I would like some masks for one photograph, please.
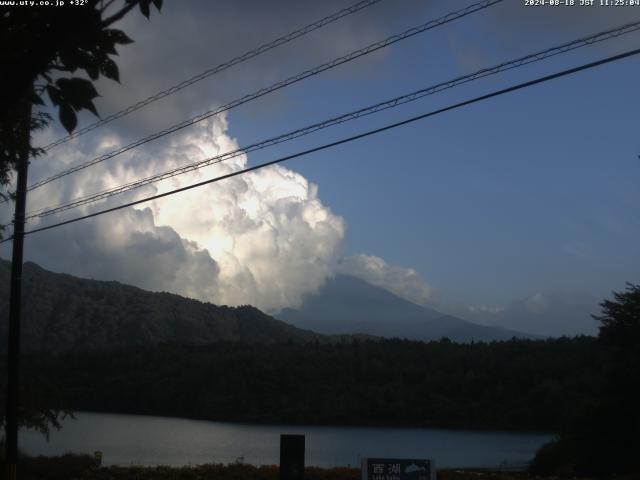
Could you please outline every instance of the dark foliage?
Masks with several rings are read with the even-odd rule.
[[[68,132],[74,131],[77,123],[77,112],[86,109],[98,115],[92,100],[99,95],[91,82],[101,75],[119,81],[118,67],[110,56],[117,55],[116,46],[132,42],[123,32],[110,27],[137,6],[148,19],[152,3],[159,11],[163,0],[125,0],[121,2],[88,0],[85,5],[60,8],[45,6],[0,6],[0,146],[0,188],[8,185],[13,170],[26,161],[43,153],[41,149],[31,147],[31,132],[47,126],[51,116],[45,111],[34,112],[32,107],[45,107],[45,91],[54,108],[58,110],[61,123]],[[21,423],[37,428],[47,434],[50,426],[58,426],[58,418],[62,412],[53,405],[48,409],[29,402],[21,405]],[[86,75],[91,79],[73,76],[77,72]],[[9,195],[0,192],[0,197],[6,200]],[[5,227],[0,225],[0,239]]]
[[[119,69],[111,56],[117,55],[116,46],[133,42],[124,32],[110,27],[138,5],[143,15],[149,17],[151,3],[160,11],[162,0],[125,0],[120,2],[88,0],[86,5],[68,8],[0,6],[0,104],[2,108],[0,115],[0,185],[8,184],[11,172],[26,149],[32,157],[43,152],[32,148],[22,130],[26,121],[31,131],[47,125],[51,118],[44,112],[31,113],[31,106],[45,106],[44,92],[58,112],[60,121],[68,132],[74,131],[77,123],[77,112],[85,109],[98,116],[93,100],[99,95],[91,83],[101,75],[119,82]],[[81,72],[83,77],[64,75],[72,75]]]
[[[603,476],[640,472],[639,460],[640,448],[640,286],[628,284],[626,292],[614,293],[614,300],[606,300],[601,303],[602,315],[594,317],[601,322],[598,340],[594,345],[594,353],[601,358],[602,380],[597,384],[596,398],[584,405],[566,425],[558,439],[541,450],[532,465],[532,471],[538,473],[585,474]]]
[[[91,478],[97,470],[98,462],[92,457],[87,455],[66,453],[68,454],[54,457],[48,457],[40,456],[34,457],[23,454],[19,454],[19,478],[22,480],[64,480],[84,478]],[[0,452],[0,468],[4,468],[4,448]]]
[[[601,323],[599,331],[599,338],[601,343],[613,349],[618,353],[638,353],[640,346],[640,285],[635,285],[628,283],[626,291],[622,292],[613,292],[614,300],[605,300],[601,303],[602,315],[593,317]]]
[[[113,350],[34,354],[24,357],[24,379],[36,372],[59,387],[61,405],[71,409],[177,416],[229,421],[328,424],[395,425],[521,429],[555,429],[581,405],[591,401],[600,361],[593,353],[595,340],[588,337],[542,341],[517,341],[461,345],[445,341],[426,343],[395,340],[355,342],[336,344],[248,344],[222,342],[206,346],[185,346],[173,345],[121,348]]]

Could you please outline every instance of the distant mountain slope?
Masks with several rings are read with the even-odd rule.
[[[167,343],[204,344],[222,340],[230,340],[254,343],[326,341],[339,340],[296,328],[274,318],[251,306],[231,307],[213,305],[167,293],[154,293],[119,283],[83,279],[65,274],[52,273],[28,261],[24,266],[22,344],[25,350],[37,351],[41,350],[62,351],[84,348],[105,348],[117,346]],[[0,329],[0,350],[6,350],[10,263],[0,260]]]
[[[479,325],[414,304],[399,297],[382,288],[370,284],[355,277],[344,275],[338,275],[327,282],[317,294],[308,297],[299,309],[285,309],[276,316],[281,319],[296,326],[328,334],[338,334],[361,333],[386,337],[396,337],[429,341],[447,337],[457,342],[505,340],[515,337],[532,339],[531,335],[501,328]]]

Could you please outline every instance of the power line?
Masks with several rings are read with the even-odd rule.
[[[227,104],[196,116],[120,148],[95,158],[88,162],[76,166],[44,179],[29,186],[29,191],[61,178],[109,159],[152,141],[190,126],[221,113],[261,97],[267,94],[285,87],[373,52],[431,29],[445,24],[489,7],[504,0],[484,0],[459,10],[392,36],[363,48],[301,73],[250,94],[246,95]]]
[[[41,218],[137,189],[141,187],[231,159],[243,154],[262,149],[313,133],[322,129],[405,104],[459,85],[536,62],[589,45],[600,42],[639,30],[640,20],[627,24],[534,53],[488,68],[425,88],[317,123],[293,131],[196,162],[109,189],[65,202],[52,207],[45,207],[29,213],[26,219]]]
[[[105,154],[35,183],[29,186],[29,191],[58,179],[114,157],[142,145],[190,126],[213,116],[231,109],[302,80],[315,75],[373,52],[397,42],[486,8],[503,0],[484,0],[459,10],[410,29],[400,34],[394,35],[348,54],[296,75],[244,96],[217,108],[203,113]]]
[[[173,190],[120,205],[46,226],[26,231],[24,235],[40,232],[76,222],[165,197],[247,173],[286,161],[367,137],[449,111],[542,83],[626,58],[640,53],[640,49],[635,49],[618,55],[607,57],[603,59],[525,82],[446,107],[442,108],[359,134],[283,157],[251,167]],[[9,237],[0,243],[5,243],[14,237]]]
[[[108,116],[98,121],[57,140],[42,148],[47,151],[57,146],[106,124],[129,114],[198,82],[238,64],[253,58],[273,49],[303,36],[338,20],[377,3],[383,0],[364,0],[341,10],[263,45],[210,69],[181,82],[163,91],[157,93],[122,110]]]

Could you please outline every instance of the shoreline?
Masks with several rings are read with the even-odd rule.
[[[178,467],[170,466],[100,466],[96,459],[90,455],[68,454],[54,457],[21,455],[19,466],[26,479],[36,478],[44,480],[60,480],[73,477],[78,480],[121,480],[133,478],[140,480],[171,480],[179,478],[183,480],[199,480],[211,478],[217,480],[279,480],[279,467],[275,465],[254,466],[242,463],[219,464],[213,463]],[[540,479],[553,480],[559,477],[543,477],[532,475],[524,471],[506,471],[502,470],[465,468],[463,469],[448,468],[436,470],[438,480],[464,480],[468,479],[489,480],[527,480]],[[361,469],[353,467],[334,467],[330,468],[305,466],[304,480],[361,480]],[[571,480],[582,480],[576,477]]]
[[[86,413],[95,414],[133,416],[208,422],[230,425],[257,426],[266,426],[271,427],[280,426],[284,428],[291,427],[334,428],[383,429],[392,430],[396,429],[411,430],[428,430],[458,432],[476,432],[488,434],[511,434],[556,436],[560,432],[545,428],[534,428],[528,429],[503,427],[463,426],[448,426],[433,424],[416,425],[400,424],[378,423],[341,423],[343,424],[300,422],[301,423],[261,420],[247,421],[249,420],[217,419],[209,417],[165,415],[150,413],[137,413],[113,411],[83,410],[70,410],[73,415]]]

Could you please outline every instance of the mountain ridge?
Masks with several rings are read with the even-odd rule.
[[[479,341],[509,340],[514,337],[531,339],[539,337],[525,333],[498,327],[476,324],[433,309],[415,304],[396,295],[381,287],[375,286],[359,278],[348,275],[337,275],[331,279],[315,294],[309,295],[298,309],[284,309],[276,316],[293,325],[326,334],[359,333],[384,337],[395,337],[424,341],[439,340],[444,337],[460,342]]]
[[[23,270],[23,297],[22,346],[25,351],[58,351],[167,343],[205,344],[223,340],[251,343],[304,342],[317,341],[323,343],[344,340],[296,328],[270,316],[251,305],[235,307],[219,306],[165,292],[151,292],[115,281],[104,281],[79,278],[68,274],[51,272],[31,262],[25,262]],[[8,319],[10,263],[0,259],[0,315]],[[0,323],[0,349],[6,349],[7,322]]]
[[[31,262],[25,262],[23,270],[23,295],[22,348],[26,351],[64,351],[173,343],[200,345],[222,341],[234,341],[246,343],[306,343],[310,342],[331,343],[381,337],[393,337],[424,341],[439,340],[444,337],[457,342],[507,340],[513,337],[534,338],[525,334],[500,328],[477,325],[407,301],[388,291],[351,276],[340,275],[328,280],[318,293],[308,296],[301,310],[286,309],[274,317],[250,305],[233,307],[205,302],[166,292],[152,292],[118,282],[78,278],[69,274],[51,272]],[[8,318],[10,262],[0,259],[0,315]],[[0,323],[0,352],[6,349],[7,323]]]

